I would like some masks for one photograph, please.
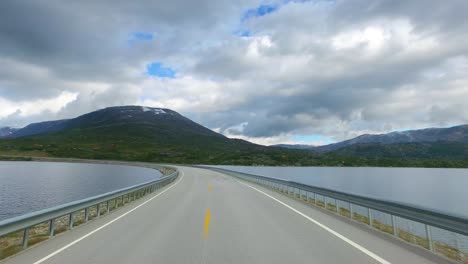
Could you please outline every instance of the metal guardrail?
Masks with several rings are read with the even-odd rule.
[[[295,182],[255,175],[218,168],[197,166],[202,168],[216,171],[252,182],[291,196],[295,198],[333,212],[339,215],[362,223],[393,236],[419,246],[453,260],[463,263],[468,263],[468,220],[401,204],[364,197],[307,185]]]
[[[54,236],[58,231],[62,232],[73,228],[92,219],[97,218],[114,210],[119,207],[136,200],[161,188],[172,182],[177,178],[179,173],[177,169],[167,166],[160,167],[176,169],[173,173],[153,181],[121,189],[96,196],[38,211],[12,218],[0,221],[0,259],[8,256],[28,247],[32,241],[30,235],[33,229],[37,239],[32,242],[36,243]],[[12,241],[17,241],[21,238],[21,244],[12,246],[6,249],[1,247],[2,238],[4,243],[8,243],[8,238]],[[59,225],[61,230],[56,230]]]

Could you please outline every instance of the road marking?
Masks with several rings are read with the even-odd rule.
[[[43,258],[33,263],[34,264],[40,264],[70,247],[76,244],[86,238],[90,236],[104,228],[110,225],[120,219],[126,216],[134,211],[139,208],[168,191],[177,185],[182,179],[184,175],[183,171],[181,171],[182,175],[177,181],[177,182],[163,191],[146,201],[134,208],[118,217],[111,221],[94,230],[83,236],[66,245],[50,254]]]
[[[212,186],[210,184],[208,187],[208,191],[211,191],[212,190]]]
[[[263,194],[268,197],[279,203],[305,218],[311,222],[315,224],[337,237],[369,256],[380,263],[385,264],[392,264],[386,260],[353,241],[337,232],[328,227],[303,213],[287,204],[268,194],[244,182],[238,181],[240,183],[258,192]]]
[[[206,212],[204,225],[204,229],[203,238],[206,240],[208,236],[210,221],[211,217],[211,213],[209,207]]]

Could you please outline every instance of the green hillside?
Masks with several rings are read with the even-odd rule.
[[[468,143],[454,142],[403,143],[385,144],[378,143],[356,144],[326,153],[320,153],[305,149],[292,149],[257,145],[243,140],[231,139],[206,128],[171,110],[136,106],[125,106],[102,109],[73,119],[54,121],[32,124],[15,132],[16,138],[0,139],[0,159],[23,159],[36,156],[72,158],[141,161],[187,164],[213,164],[295,166],[387,166],[410,167],[468,167]]]

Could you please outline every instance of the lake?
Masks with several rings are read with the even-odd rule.
[[[27,213],[106,193],[112,191],[151,181],[160,178],[161,174],[158,170],[140,167],[118,165],[75,163],[49,162],[18,162],[0,161],[0,220],[18,216]]]
[[[211,166],[241,172],[297,182],[309,185],[382,200],[395,202],[468,219],[468,169],[399,168],[343,167],[272,167],[250,166]]]

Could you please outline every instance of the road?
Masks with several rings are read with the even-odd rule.
[[[28,249],[19,254],[0,263],[10,264],[29,263],[39,264],[108,263],[244,263],[353,263],[359,264],[370,263],[452,263],[421,249],[402,242],[397,239],[335,215],[251,183],[242,182],[229,176],[214,171],[180,166],[181,175],[177,181],[151,196],[126,206],[108,215]]]

